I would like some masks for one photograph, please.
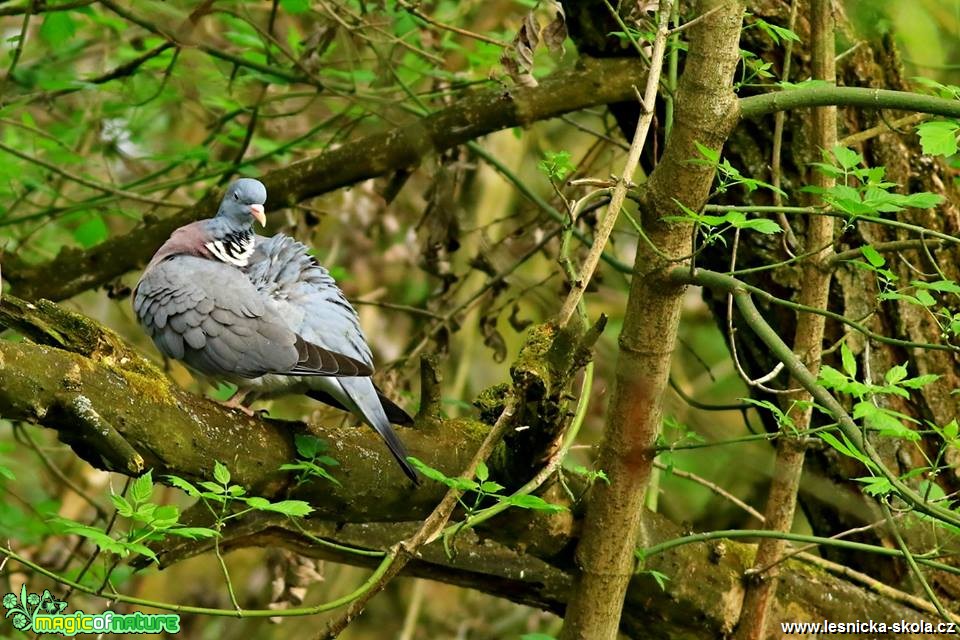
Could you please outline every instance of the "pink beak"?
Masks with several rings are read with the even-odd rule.
[[[266,221],[265,214],[264,206],[260,204],[250,204],[250,212],[253,217],[262,225],[260,226],[265,226]]]

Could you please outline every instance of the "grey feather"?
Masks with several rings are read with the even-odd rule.
[[[203,374],[257,390],[260,395],[313,390],[333,404],[355,413],[376,430],[409,478],[418,483],[418,477],[406,460],[406,451],[391,426],[388,414],[403,425],[413,421],[401,408],[381,395],[369,377],[373,372],[373,357],[360,328],[358,316],[326,269],[318,265],[305,246],[282,234],[269,239],[253,235],[252,220],[264,221],[265,187],[256,180],[240,179],[227,188],[216,217],[178,228],[152,258],[134,292],[133,307],[138,319],[160,351]]]
[[[162,352],[209,376],[231,380],[255,378],[269,373],[308,375],[355,375],[370,370],[366,364],[310,343],[288,327],[282,318],[261,296],[243,272],[229,265],[191,255],[175,255],[147,269],[137,287],[134,304],[141,322]],[[152,305],[151,299],[169,291],[178,292],[167,304]],[[208,346],[214,335],[218,342],[216,347]],[[212,331],[203,329],[202,325],[217,325]]]
[[[373,367],[372,355],[359,323],[359,318],[327,270],[316,263],[306,246],[287,236],[279,235],[270,238],[258,237],[256,247],[246,270],[255,287],[269,299],[291,329],[311,343],[348,356]],[[357,414],[381,436],[407,476],[418,483],[417,475],[406,460],[406,450],[390,423],[380,394],[369,377],[333,378],[316,377],[300,381],[290,381],[285,389],[272,389],[269,393],[297,390],[304,386],[334,400],[333,404]],[[412,419],[390,401],[392,411],[404,425],[412,423]]]

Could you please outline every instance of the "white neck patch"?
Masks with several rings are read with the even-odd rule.
[[[254,234],[248,231],[244,233],[230,234],[223,239],[209,242],[204,245],[209,252],[218,260],[239,267],[246,267],[255,249]]]

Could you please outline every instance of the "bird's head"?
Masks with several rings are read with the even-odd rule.
[[[255,218],[263,227],[266,221],[264,207],[267,196],[266,188],[259,180],[248,178],[243,178],[235,181],[227,188],[217,213],[217,217],[228,218],[231,222],[238,223],[245,226],[250,223],[250,217]]]

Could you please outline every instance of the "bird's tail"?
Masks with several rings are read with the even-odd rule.
[[[392,427],[380,399],[378,393],[371,380],[365,377],[340,378],[335,380],[343,389],[350,401],[354,404],[364,420],[379,434],[398,463],[408,478],[416,484],[420,484],[419,477],[407,460],[407,452],[402,442]]]

